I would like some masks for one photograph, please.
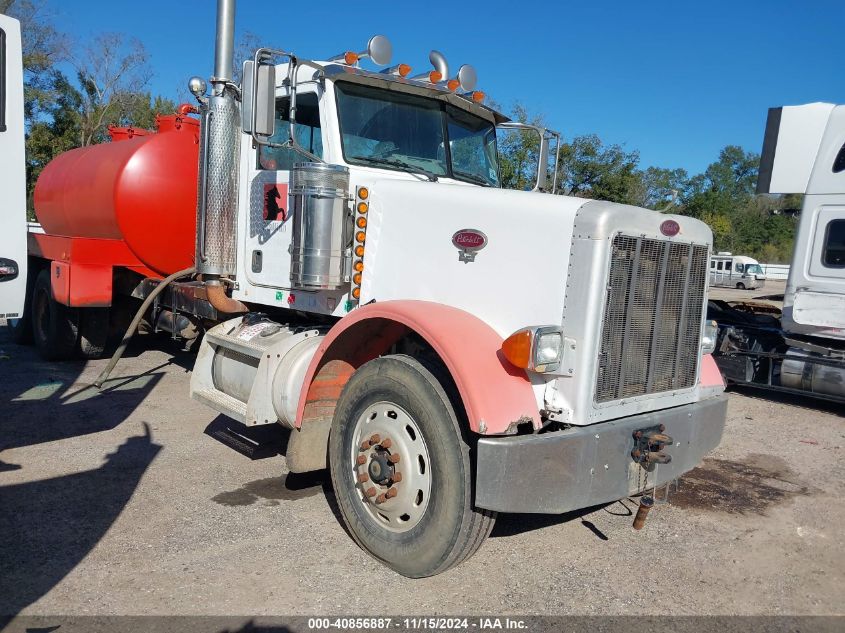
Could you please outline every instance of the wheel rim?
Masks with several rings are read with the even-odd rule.
[[[33,302],[33,322],[35,326],[35,331],[36,337],[40,342],[45,342],[48,337],[47,333],[49,329],[49,321],[50,319],[48,303],[50,299],[47,291],[42,288],[36,291]]]
[[[353,433],[350,459],[352,467],[349,475],[367,512],[378,525],[393,532],[405,532],[417,525],[424,515],[429,503],[431,487],[431,467],[427,445],[415,420],[403,409],[395,404],[387,402],[379,402],[369,406],[357,419]]]

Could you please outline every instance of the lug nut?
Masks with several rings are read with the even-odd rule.
[[[368,481],[369,477],[367,473],[359,473],[357,477],[359,483],[364,483]]]
[[[387,449],[391,447],[392,445],[392,440],[389,438],[385,438],[381,443],[382,448]]]
[[[391,478],[394,483],[398,483],[402,481],[402,474],[398,472],[395,472],[391,477]]]
[[[395,464],[399,462],[400,458],[399,454],[393,454],[389,455],[388,460],[389,462]]]
[[[376,494],[376,488],[374,487],[369,487],[365,492],[365,494],[369,497],[374,497]]]
[[[380,441],[380,435],[378,434],[374,434],[370,437],[369,441],[370,445],[375,445],[379,443]]]
[[[370,446],[370,444],[369,440],[364,440],[360,446],[360,450],[364,451],[369,450]]]
[[[366,456],[362,455],[358,455],[357,460],[356,459],[357,465],[363,465],[365,464],[367,460]]]
[[[396,489],[391,487],[385,494],[387,498],[392,498],[396,496],[398,494]]]
[[[383,493],[376,498],[375,502],[378,504],[384,503],[385,502],[387,498],[385,494]]]

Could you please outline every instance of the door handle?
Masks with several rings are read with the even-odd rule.
[[[0,257],[0,282],[10,281],[18,277],[19,272],[19,268],[16,262],[10,259]]]

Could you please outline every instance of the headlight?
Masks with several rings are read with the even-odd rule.
[[[521,329],[510,336],[502,343],[502,350],[507,360],[515,366],[541,373],[555,371],[560,366],[563,342],[562,330],[556,326],[535,326]]]
[[[713,320],[709,320],[705,322],[701,345],[701,354],[712,354],[716,347],[718,328],[717,322]]]

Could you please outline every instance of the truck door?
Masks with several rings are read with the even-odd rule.
[[[295,163],[309,161],[307,157],[289,148],[274,148],[262,146],[255,151],[249,174],[249,215],[246,239],[246,264],[248,281],[255,285],[275,290],[279,301],[290,287],[290,255],[288,249],[291,242],[292,226],[288,194],[292,168]],[[316,91],[303,89],[297,90],[296,127],[296,137],[300,146],[319,157],[323,158],[322,128],[319,105],[319,96]],[[277,97],[274,142],[281,143],[289,138],[289,96]]]
[[[27,262],[25,157],[24,150],[23,78],[20,27],[18,20],[0,14],[0,228],[0,318],[17,319],[23,311],[26,289]]]

